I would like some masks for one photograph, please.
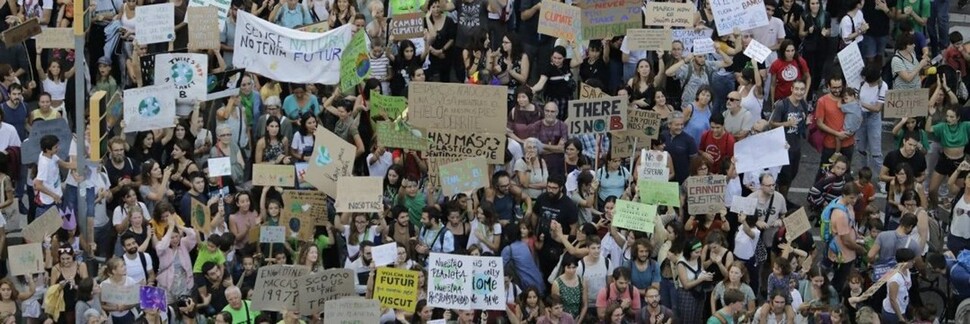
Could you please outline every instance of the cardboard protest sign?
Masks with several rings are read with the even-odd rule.
[[[446,165],[440,166],[439,171],[442,192],[446,196],[452,196],[456,194],[469,192],[487,186],[489,181],[489,176],[486,161],[484,157],[476,157],[457,162],[450,163]]]
[[[838,52],[837,57],[845,79],[845,86],[851,87],[859,91],[859,89],[864,80],[861,74],[863,68],[865,64],[859,48],[858,43],[853,43],[848,45],[840,51]]]
[[[435,186],[440,185],[439,172],[440,167],[447,164],[457,162],[462,160],[466,158],[460,157],[427,157],[428,171],[428,178],[425,184]]]
[[[291,187],[295,186],[295,173],[293,165],[261,163],[257,163],[253,165],[253,175],[252,184],[255,186],[268,186]]]
[[[164,288],[149,286],[140,286],[140,305],[142,309],[163,310],[167,308],[167,301]]]
[[[695,39],[693,45],[693,49],[692,54],[697,55],[712,54],[716,52],[714,43],[712,39],[706,38],[708,39]]]
[[[886,94],[884,109],[884,118],[922,117],[928,115],[929,99],[929,89],[925,88],[917,89],[890,89]]]
[[[417,304],[419,272],[411,270],[385,267],[381,267],[377,269],[374,287],[373,299],[379,301],[381,306],[406,311],[414,311]]]
[[[111,97],[107,102],[103,111],[104,120],[107,128],[113,128],[122,119],[123,109],[123,97],[122,99],[123,90],[119,90],[114,92],[114,94],[107,94]]]
[[[661,126],[661,118],[659,113],[652,111],[631,108],[627,108],[627,116],[626,123],[627,135],[638,137],[643,144],[644,147],[649,147],[650,141],[659,137]]]
[[[207,81],[207,91],[206,100],[209,101],[228,97],[239,94],[242,79],[245,72],[245,69],[234,69],[226,71],[208,74]]]
[[[738,173],[743,173],[762,170],[766,168],[789,165],[789,158],[787,144],[783,128],[779,127],[767,132],[760,133],[746,138],[736,143],[734,148],[736,163],[736,169]]]
[[[757,207],[758,199],[754,197],[735,196],[732,201],[730,211],[738,214],[749,215],[755,215]]]
[[[327,220],[328,214],[328,208],[326,200],[326,194],[313,190],[284,190],[282,195],[284,206],[281,211],[281,217],[280,224],[286,227],[291,238],[297,238],[302,241],[312,240],[315,226],[322,225]]]
[[[340,75],[340,88],[343,93],[349,93],[359,84],[370,76],[370,69],[369,52],[367,44],[367,33],[363,30],[359,30],[351,39],[341,54],[340,65],[341,74]]]
[[[189,30],[188,49],[191,51],[204,50],[216,50],[220,49],[220,21],[212,18],[218,16],[218,8],[210,6],[198,7],[190,7],[187,8],[188,32]]]
[[[810,230],[812,227],[804,208],[804,207],[797,210],[782,220],[786,229],[786,240],[792,242],[804,233]]]
[[[218,26],[220,33],[224,28],[225,24],[231,5],[231,0],[189,0],[189,7],[214,7],[217,11],[215,16],[218,17]]]
[[[372,299],[356,298],[344,298],[329,301],[324,304],[324,323],[378,323],[382,313],[378,302]]]
[[[638,181],[652,181],[665,182],[669,181],[668,155],[666,151],[641,150],[639,164],[638,177]]]
[[[41,27],[37,18],[32,18],[16,26],[15,26],[3,31],[1,35],[4,43],[7,47],[11,47],[21,43],[32,37],[42,33]]]
[[[125,125],[124,132],[128,133],[172,127],[176,121],[175,110],[175,102],[177,94],[173,84],[164,84],[128,89],[124,91],[124,117]]]
[[[137,33],[135,33],[135,40],[141,45],[145,45],[172,41],[175,39],[174,24],[174,3],[159,3],[161,4],[135,6],[135,25],[137,29]]]
[[[508,88],[504,86],[492,86],[451,83],[421,82],[416,82],[409,85],[409,97],[408,120],[412,125],[427,129],[441,129],[457,131],[479,131],[495,134],[505,134],[507,110],[497,108],[507,106],[507,94]]]
[[[299,278],[309,273],[309,268],[304,266],[292,265],[270,265],[261,267],[257,271],[257,275],[250,307],[254,310],[265,311],[299,310],[297,296],[301,283]]]
[[[205,100],[207,96],[208,55],[204,54],[198,54],[178,53],[172,54],[166,53],[155,56],[155,85],[169,84],[173,87],[176,95],[176,99],[193,99],[201,101]]]
[[[692,215],[717,213],[724,209],[724,192],[727,181],[725,175],[709,175],[707,176],[694,176],[687,178],[686,182],[688,211]]]
[[[232,176],[231,157],[219,157],[217,158],[209,158],[207,161],[208,169],[207,167],[209,177]]]
[[[393,122],[385,122],[375,122],[375,133],[380,144],[388,148],[397,148],[408,149],[418,151],[428,151],[429,141],[420,129],[406,125],[399,125]]]
[[[427,301],[429,306],[450,309],[501,310],[506,309],[505,300],[504,269],[501,257],[480,257],[435,253],[431,253],[428,259],[428,280]]]
[[[424,15],[418,12],[414,13],[407,13],[394,15],[388,25],[390,35],[394,37],[394,39],[407,39],[423,37],[424,35]]]
[[[353,36],[350,24],[322,33],[315,33],[295,30],[266,21],[245,12],[239,12],[236,17],[236,26],[243,26],[247,28],[239,28],[235,34],[234,44],[233,66],[244,67],[249,71],[282,82],[305,83],[320,83],[330,85],[338,84],[341,77],[341,60],[345,48]]]
[[[377,246],[372,247],[371,252],[373,261],[375,266],[379,267],[395,263],[397,259],[397,245],[394,241],[390,243],[384,244]]]
[[[23,228],[22,233],[25,240],[32,243],[44,242],[44,238],[56,232],[63,224],[63,220],[57,207],[50,208],[40,216]]]
[[[663,205],[671,207],[681,207],[679,185],[676,182],[641,180],[637,183],[640,202],[653,205]]]
[[[195,199],[191,199],[190,216],[191,226],[196,230],[206,235],[208,235],[210,231],[210,227],[209,223],[211,219],[210,216],[211,210],[206,206],[205,202],[199,201]]]
[[[42,243],[31,243],[27,244],[13,245],[7,247],[8,265],[10,274],[15,276],[24,275],[29,275],[44,272],[44,258],[43,254]]]
[[[600,89],[589,85],[585,83],[580,83],[579,99],[583,99],[598,98],[606,96],[606,94]]]
[[[100,298],[102,302],[119,305],[140,305],[141,300],[140,291],[141,286],[133,285],[129,286],[123,285],[118,285],[114,284],[109,281],[103,281],[100,285],[101,291]]]
[[[772,53],[771,49],[765,46],[754,39],[751,39],[749,44],[745,49],[743,53],[750,58],[760,63],[764,63],[768,56]]]
[[[569,101],[567,122],[569,129],[569,134],[602,134],[612,131],[621,131],[626,129],[628,101],[628,97],[624,96],[617,96],[615,97],[607,97]]]
[[[501,164],[505,163],[505,156],[507,135],[503,134],[488,134],[469,131],[459,132],[448,130],[429,130],[428,135],[430,146],[428,152],[423,156],[428,157],[471,157],[484,156],[489,164]]]
[[[58,48],[65,49],[74,49],[74,36],[72,28],[45,28],[43,32],[35,37],[36,45],[37,48],[46,49],[54,49]]]
[[[576,41],[576,32],[580,31],[581,25],[581,9],[577,7],[558,1],[545,0],[541,2],[542,8],[539,19],[538,30],[539,34],[547,35],[565,40]]]
[[[659,50],[668,51],[672,50],[672,44],[671,40],[673,31],[670,29],[629,29],[627,32],[626,39],[628,48],[632,50],[640,50],[655,51]],[[690,4],[668,3],[663,4],[680,5],[688,5]],[[655,4],[658,2],[653,2],[650,4]]]
[[[711,0],[710,4],[714,17],[717,30],[720,35],[727,35],[731,34],[736,30],[744,31],[763,26],[768,25],[768,17],[763,0],[748,0],[744,1],[728,0]]]
[[[616,200],[612,225],[618,227],[648,233],[652,233],[654,229],[654,224],[657,211],[657,206],[640,203],[624,200]]]
[[[891,277],[895,275],[904,264],[898,264],[895,268],[887,272],[874,283],[865,291],[859,297],[867,299],[873,295],[881,289]]]
[[[356,295],[354,283],[355,273],[350,269],[327,269],[304,275],[297,280],[297,290],[299,310],[301,314],[318,314],[323,312],[325,303],[343,297]]]
[[[383,181],[382,177],[364,176],[338,177],[337,186],[338,193],[336,197],[335,207],[337,212],[379,212],[383,211]]]
[[[33,122],[28,138],[21,144],[21,163],[26,164],[33,164],[37,163],[39,155],[42,153],[40,147],[40,140],[47,135],[52,135],[56,136],[61,144],[57,154],[62,160],[67,160],[69,156],[70,143],[73,138],[73,134],[67,122],[64,118],[57,118],[50,120],[38,120]]]
[[[389,119],[398,119],[407,107],[407,98],[402,96],[387,96],[383,95],[378,91],[372,90],[371,93],[370,102],[371,116],[379,116],[385,113]]]
[[[698,9],[691,3],[654,2],[650,2],[645,5],[643,12],[645,13],[644,21],[644,25],[651,26],[694,27],[694,14]]]
[[[626,132],[615,132],[611,133],[610,142],[610,152],[611,156],[622,157],[627,157],[632,155],[636,151],[637,147],[643,147],[644,143],[639,141],[636,137],[626,135]]]
[[[286,230],[284,226],[259,226],[259,243],[285,243],[285,234]]]
[[[331,196],[337,196],[336,183],[337,179],[342,176],[351,176],[354,160],[356,157],[356,147],[352,144],[339,137],[323,127],[318,127],[314,134],[315,140],[313,152],[308,163],[308,171],[304,178],[317,189]]]
[[[679,41],[683,44],[684,48],[684,54],[691,53],[693,52],[694,40],[697,39],[710,39],[713,33],[713,30],[707,29],[696,30],[692,28],[688,28],[684,29],[676,29],[672,31],[672,41]]]
[[[625,35],[627,29],[642,28],[643,16],[641,9],[643,2],[638,0],[624,0],[620,1],[600,0],[586,0],[580,2],[582,21],[582,35],[587,39],[601,39],[611,35],[616,36]]]

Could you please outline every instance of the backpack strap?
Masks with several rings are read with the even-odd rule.
[[[713,317],[717,318],[722,324],[727,324],[729,323],[723,315],[722,316],[720,309],[713,314]]]
[[[140,260],[145,277],[146,281],[147,281],[149,275],[147,267],[147,261],[145,257],[145,253],[141,252],[137,252],[137,254]]]

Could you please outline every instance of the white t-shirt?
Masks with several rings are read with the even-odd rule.
[[[123,208],[123,205],[119,205],[114,209],[112,217],[112,224],[117,225],[122,224],[123,220],[128,217],[129,214],[127,210]],[[142,210],[142,214],[143,214],[146,222],[151,220],[151,215],[148,210],[147,206],[143,202],[138,202],[138,204]]]
[[[625,261],[624,252],[624,247],[619,246],[611,234],[606,234],[601,241],[601,258],[610,258],[610,273]],[[620,234],[626,236],[626,230],[620,230]]]
[[[45,10],[52,10],[54,1],[52,0],[18,0],[17,3],[23,13],[26,19],[35,18],[42,18],[43,12]],[[51,12],[51,19],[55,18],[56,13]]]
[[[628,37],[624,37],[620,47],[620,51],[624,54],[628,54],[628,59],[625,63],[636,64],[639,60],[647,57],[647,52],[644,50],[630,50],[628,43]]]
[[[347,242],[347,246],[348,256],[351,257],[355,256],[359,253],[360,249],[359,243],[365,241],[374,242],[376,236],[378,236],[377,230],[377,226],[369,226],[364,232],[358,234],[358,244],[350,245],[350,237],[351,233],[350,229],[350,225],[343,225],[343,235]]]
[[[953,211],[953,216],[950,228],[950,234],[965,239],[970,239],[970,202],[965,200],[964,196],[962,196],[954,202]]]
[[[474,245],[478,245],[481,249],[482,253],[489,252],[495,253],[495,251],[491,250],[487,245],[482,243],[478,238],[474,232],[479,231],[483,233],[485,237],[489,237],[483,225],[477,219],[473,219],[470,224],[471,224],[471,230],[469,233],[469,237],[468,242],[466,248],[470,247]],[[492,225],[491,233],[492,238],[501,236],[502,232],[501,224],[497,223]]]
[[[141,252],[137,252],[133,259],[130,259],[126,252],[122,259],[124,260],[127,271],[126,276],[132,279],[136,282],[142,282],[142,280],[147,280],[147,275],[146,271],[154,270],[152,260],[150,256]],[[143,268],[139,254],[143,254],[145,258],[145,265]]]
[[[6,151],[10,147],[19,147],[22,145],[22,141],[20,140],[19,135],[15,127],[5,122],[0,122],[0,151]]]
[[[860,104],[870,105],[884,103],[885,101],[886,93],[888,90],[888,85],[884,81],[880,80],[877,86],[872,86],[867,83],[863,83],[860,88],[859,95],[859,100]],[[862,111],[866,112],[865,107]]]
[[[854,15],[850,17],[848,13],[844,16],[840,22],[840,34],[843,38],[844,41],[849,42],[850,40],[845,37],[849,36],[854,32],[859,32],[862,25],[866,22],[863,15],[862,10],[858,10]],[[864,37],[861,32],[856,38],[851,40],[851,44],[852,43],[858,43],[862,41]]]
[[[35,179],[41,181],[45,187],[59,197],[63,195],[61,187],[61,180],[59,172],[58,162],[60,159],[56,154],[49,158],[42,153],[39,156],[37,164],[37,175]],[[46,193],[40,192],[40,199],[43,204],[48,205],[54,203],[53,197],[47,195]]]
[[[137,281],[136,281],[129,276],[125,276],[125,280],[124,284],[119,285],[114,283],[110,280],[101,281],[100,286],[103,291],[107,285],[111,285],[116,287],[121,286],[121,287],[136,286],[138,285]],[[109,315],[116,317],[121,317],[126,315],[132,310],[124,310],[126,311],[116,312],[112,311]]]
[[[388,170],[393,163],[393,156],[391,152],[385,151],[385,153],[377,159],[377,161],[372,164],[369,163],[370,159],[374,156],[373,152],[367,155],[368,167],[370,176],[375,177],[379,177],[383,178],[386,174]]]
[[[757,243],[761,233],[760,229],[754,227],[750,230],[755,234],[753,238],[749,237],[740,227],[734,239],[735,244],[733,253],[737,259],[750,260],[755,254]]]
[[[908,306],[909,300],[908,292],[912,285],[912,282],[908,274],[895,273],[887,282],[887,292],[889,283],[895,282],[900,286],[895,297],[901,310],[905,311]],[[887,312],[890,314],[895,314],[888,296],[882,302],[883,311]]]
[[[587,263],[585,258],[581,259],[578,265],[576,274],[581,274],[585,282],[588,286],[588,291],[598,293],[588,293],[588,300],[590,302],[595,303],[599,291],[600,291],[607,286],[607,279],[610,274],[609,270],[606,264],[606,259],[601,255],[596,263]]]

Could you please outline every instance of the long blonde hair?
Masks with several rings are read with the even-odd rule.
[[[110,276],[114,274],[114,269],[119,266],[124,266],[124,261],[117,257],[113,257],[106,262],[104,267],[102,268],[99,276],[101,281],[110,279]]]

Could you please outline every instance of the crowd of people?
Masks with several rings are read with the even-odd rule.
[[[232,0],[218,50],[196,51],[209,57],[209,74],[247,67],[232,65],[239,10],[292,30],[323,23],[331,30],[347,24],[367,34],[371,77],[347,92],[326,84],[304,84],[245,73],[236,96],[210,101],[179,102],[173,127],[126,133],[123,124],[107,128],[102,117],[74,116],[92,92],[116,93],[147,86],[141,64],[153,55],[188,48],[187,0],[174,0],[175,36],[169,44],[137,44],[136,7],[167,2],[155,0],[94,0],[85,49],[39,49],[34,39],[0,46],[0,224],[0,251],[24,243],[42,243],[45,273],[13,276],[5,263],[0,270],[0,323],[327,323],[327,315],[252,310],[258,268],[277,264],[302,265],[313,271],[346,267],[355,273],[356,295],[374,298],[374,246],[396,242],[399,257],[389,267],[419,271],[419,295],[414,310],[382,309],[381,323],[428,323],[441,319],[465,323],[934,323],[970,321],[970,222],[970,162],[964,151],[970,144],[970,111],[962,105],[968,101],[970,44],[950,29],[948,0],[763,0],[768,25],[720,34],[711,0],[697,0],[693,30],[710,30],[716,53],[694,55],[686,41],[672,38],[671,51],[632,50],[625,36],[569,41],[537,33],[546,0],[326,1]],[[412,82],[448,82],[507,87],[507,114],[505,162],[491,165],[486,187],[447,197],[429,175],[428,152],[386,147],[376,135],[375,121],[395,118],[371,112],[371,93],[407,97]],[[310,240],[289,239],[284,243],[259,243],[259,226],[280,226],[284,188],[252,185],[253,164],[297,165],[311,160],[318,127],[328,130],[357,148],[353,175],[383,178],[382,213],[337,213],[329,197],[327,221],[316,228]],[[441,309],[428,304],[428,258],[432,252],[502,257],[506,310]],[[579,99],[580,86],[628,98],[629,108],[656,112],[662,125],[659,138],[639,145],[632,157],[612,155],[616,135],[570,134],[565,123],[569,101]],[[658,206],[654,232],[642,232],[612,225],[617,201],[640,201],[637,184],[647,156],[666,162],[670,181],[681,187],[680,206]],[[738,174],[734,144],[776,128],[784,130],[790,164]],[[77,14],[71,0],[17,0],[0,5],[2,31],[35,17],[45,27],[71,27]],[[689,214],[685,182],[690,176],[725,175],[725,208],[714,214]],[[103,286],[156,286],[165,289],[168,308],[159,310],[101,302]],[[926,114],[883,120],[888,90],[928,88]],[[30,136],[33,123],[61,118],[104,130],[104,141],[91,142],[89,134],[76,134],[69,144],[53,136]],[[54,207],[62,215],[63,227],[40,242],[29,242],[9,230],[26,226]],[[423,13],[423,37],[400,40],[390,35],[391,16],[410,12]],[[804,207],[815,229],[789,241],[784,219]],[[865,64],[860,75],[846,75],[836,53],[857,46]],[[945,278],[943,304],[923,300],[919,292],[936,278]],[[192,205],[201,203],[212,212],[206,234],[192,226]],[[229,157],[232,174],[209,177],[209,158]],[[30,139],[42,149],[35,163],[23,165],[20,146]],[[743,53],[753,40],[773,51],[762,64]],[[805,203],[791,189],[799,174],[813,178]],[[736,197],[758,200],[751,216],[730,211]],[[809,146],[821,153],[818,165],[800,160]],[[77,140],[105,155],[78,157]],[[84,101],[76,101],[75,74],[81,75]],[[70,146],[69,158],[57,155],[62,146]],[[75,59],[86,62],[82,71],[74,70]]]

